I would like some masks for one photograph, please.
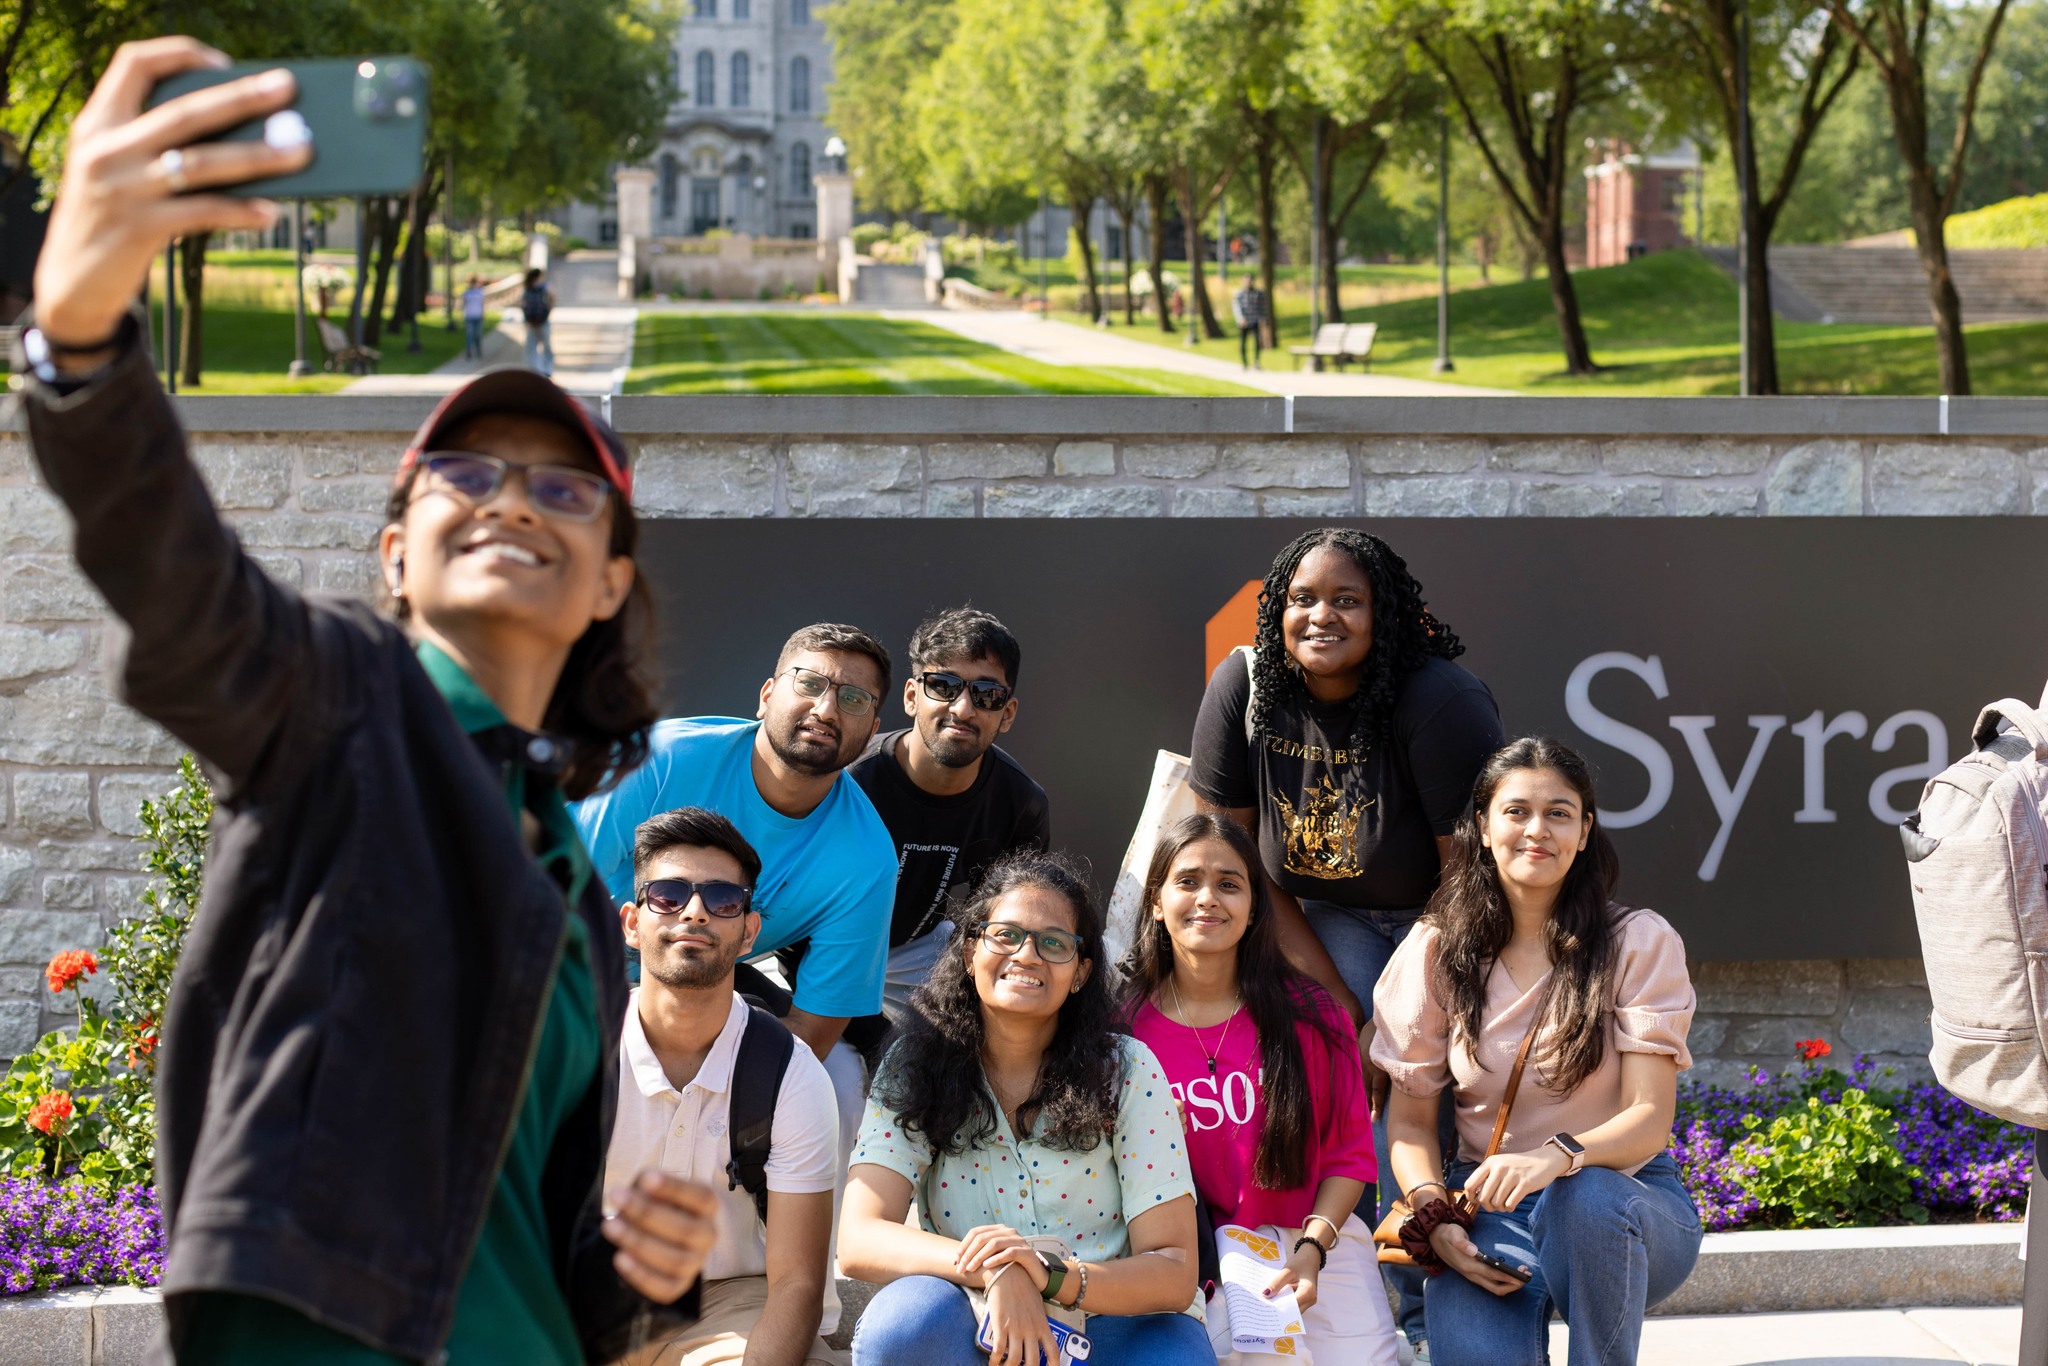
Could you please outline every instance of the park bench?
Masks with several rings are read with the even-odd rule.
[[[362,375],[375,373],[381,358],[381,352],[375,348],[351,343],[343,330],[324,317],[315,317],[315,323],[324,355],[324,367],[327,371]]]
[[[1369,358],[1376,337],[1377,325],[1372,323],[1358,324],[1328,323],[1319,328],[1311,345],[1290,347],[1298,368],[1305,357],[1317,371],[1322,370],[1325,361],[1331,361],[1341,371],[1348,362],[1356,360],[1364,368],[1369,368]]]

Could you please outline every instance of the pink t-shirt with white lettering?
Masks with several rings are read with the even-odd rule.
[[[1325,997],[1321,1005],[1335,1039],[1307,1023],[1297,1025],[1315,1113],[1306,1153],[1307,1184],[1293,1190],[1264,1190],[1253,1179],[1254,1161],[1266,1117],[1258,1045],[1248,1010],[1241,1008],[1228,1022],[1196,1031],[1178,1024],[1147,1001],[1134,1014],[1131,1032],[1156,1054],[1181,1110],[1197,1192],[1219,1221],[1253,1227],[1270,1223],[1286,1229],[1299,1228],[1313,1211],[1320,1182],[1336,1176],[1373,1183],[1377,1174],[1360,1058],[1348,1017]],[[1212,1052],[1217,1061],[1212,1075],[1208,1059]]]

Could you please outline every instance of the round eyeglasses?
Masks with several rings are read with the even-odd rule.
[[[428,488],[479,506],[494,497],[516,468],[524,481],[528,499],[538,512],[565,520],[589,523],[603,512],[612,487],[604,478],[587,470],[553,464],[515,465],[501,458],[479,452],[430,452],[422,460]]]
[[[1067,932],[1055,930],[1029,930],[1011,923],[990,921],[979,928],[978,934],[981,941],[994,952],[1005,957],[1013,956],[1022,951],[1027,942],[1035,941],[1039,955],[1047,964],[1062,964],[1075,960],[1080,946],[1077,936]]]

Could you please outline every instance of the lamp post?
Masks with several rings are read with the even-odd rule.
[[[1438,272],[1438,297],[1437,301],[1438,347],[1433,369],[1434,373],[1447,373],[1455,369],[1450,356],[1448,266],[1449,247],[1448,204],[1449,121],[1446,112],[1439,111],[1438,195],[1437,199],[1436,248]]]
[[[1311,320],[1310,339],[1313,344],[1321,326],[1321,273],[1327,264],[1322,261],[1322,171],[1321,154],[1323,138],[1323,119],[1318,113],[1313,122],[1310,174],[1310,266]],[[1320,369],[1322,361],[1318,357],[1313,364]]]
[[[1045,190],[1041,187],[1038,216],[1040,255],[1039,281],[1040,287],[1040,322],[1049,321],[1049,295],[1047,283],[1049,248],[1049,227],[1048,202]]]
[[[446,158],[441,213],[443,231],[444,301],[444,330],[452,332],[455,328],[452,251],[452,218],[451,209],[454,190],[453,179],[453,154],[451,149]]]
[[[305,356],[305,305],[303,280],[305,265],[304,199],[294,201],[295,296],[294,301],[294,358],[287,370],[290,378],[304,378],[310,371]]]
[[[1750,67],[1750,28],[1748,0],[1738,0],[1736,15],[1738,27],[1736,59],[1737,115],[1738,234],[1737,241],[1739,372],[1738,395],[1749,396],[1751,392],[1751,325],[1749,291],[1747,286],[1749,254],[1753,248],[1750,238],[1751,170],[1751,125],[1749,101]]]

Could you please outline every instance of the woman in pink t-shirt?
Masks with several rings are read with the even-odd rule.
[[[1309,1355],[1322,1362],[1390,1366],[1398,1360],[1391,1318],[1369,1232],[1352,1211],[1377,1174],[1359,1052],[1347,1016],[1318,985],[1289,966],[1280,946],[1254,841],[1235,821],[1218,813],[1185,818],[1162,838],[1152,860],[1142,898],[1153,924],[1136,938],[1124,1009],[1132,1033],[1156,1054],[1180,1106],[1197,1193],[1216,1225],[1235,1224],[1264,1232],[1290,1250],[1286,1267],[1272,1279],[1269,1294],[1291,1286],[1299,1299]],[[1225,1304],[1219,1294],[1207,1307],[1211,1341],[1222,1363],[1235,1362]]]

